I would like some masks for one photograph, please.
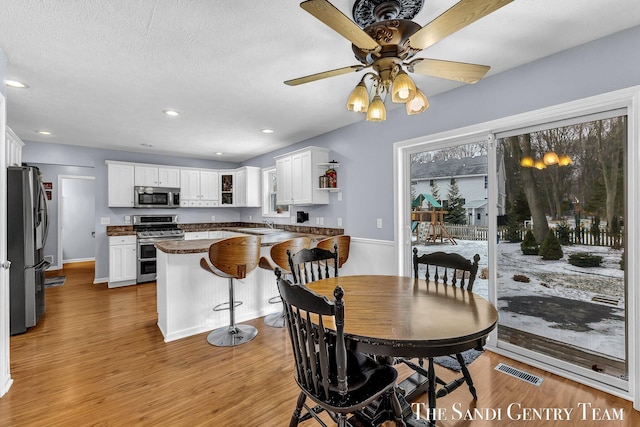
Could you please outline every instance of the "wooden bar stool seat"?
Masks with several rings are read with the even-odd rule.
[[[270,251],[270,260],[265,257],[261,257],[259,261],[259,267],[275,272],[278,267],[284,274],[289,273],[289,265],[288,261],[287,250],[296,253],[302,249],[310,247],[310,238],[306,237],[298,237],[281,242],[273,245]],[[265,316],[264,321],[265,325],[272,327],[281,328],[285,327],[285,314],[284,309],[279,313],[275,313]],[[282,303],[281,297],[278,295],[273,297],[269,298],[268,302],[272,304]]]
[[[216,346],[236,346],[252,340],[257,334],[257,329],[250,325],[235,325],[235,308],[243,303],[240,301],[236,301],[234,289],[235,279],[243,279],[258,266],[261,242],[259,236],[239,236],[220,240],[209,247],[208,261],[205,257],[200,260],[200,266],[207,271],[217,276],[229,279],[228,289],[229,293],[229,301],[215,306],[212,310],[217,311],[229,309],[230,321],[229,326],[214,329],[207,337],[209,344]]]

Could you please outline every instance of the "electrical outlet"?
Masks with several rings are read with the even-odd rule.
[[[316,225],[320,225],[320,217],[316,217],[315,219]]]
[[[131,222],[131,217],[129,215],[125,215],[124,218],[125,225],[126,224],[130,224]]]
[[[252,215],[249,215],[249,221],[252,221]]]
[[[101,225],[110,225],[110,217],[101,217]]]
[[[342,201],[342,192],[338,192],[337,195],[337,199],[338,201]]]
[[[338,217],[337,220],[337,225],[338,227],[342,227],[342,218]]]
[[[324,218],[322,217],[320,217],[320,224],[318,225],[322,225],[320,226],[324,225]]]
[[[378,229],[382,229],[382,218],[378,218],[377,221],[377,227]]]
[[[214,222],[215,222],[215,217],[216,219],[215,215],[212,215],[211,217],[211,221]]]

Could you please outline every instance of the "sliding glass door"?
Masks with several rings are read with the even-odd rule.
[[[498,242],[496,256],[497,275],[496,292],[499,312],[498,345],[568,371],[626,390],[628,386],[627,289],[627,263],[625,259],[627,206],[627,117],[624,109],[501,133],[496,138],[496,163],[508,178],[504,182],[504,213],[497,216]]]
[[[411,253],[406,255],[410,259],[415,248],[419,255],[437,251],[454,252],[472,260],[475,254],[480,255],[479,271],[473,290],[488,299],[488,223],[489,219],[488,178],[488,154],[486,138],[481,137],[470,141],[451,141],[441,148],[435,148],[424,151],[418,151],[410,155],[411,197],[410,221],[411,225]]]

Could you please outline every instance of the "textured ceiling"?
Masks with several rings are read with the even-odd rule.
[[[283,85],[284,80],[359,63],[353,58],[350,43],[300,8],[299,1],[212,0],[1,0],[0,5],[0,46],[9,60],[7,78],[27,82],[29,89],[8,88],[8,125],[24,140],[203,158],[239,162],[364,119],[362,115],[347,111],[344,106],[348,94],[361,77],[353,73],[295,87]],[[491,65],[489,76],[591,40],[640,24],[640,2],[636,0],[517,0],[422,52],[416,56]],[[428,97],[455,88],[459,83],[413,74],[413,78]],[[422,26],[457,2],[453,0],[426,0],[423,10],[413,19]],[[333,4],[350,18],[353,0],[333,0]],[[182,114],[172,119],[161,112],[173,108]],[[53,133],[46,137],[35,132],[43,128]],[[275,129],[273,135],[259,132],[263,128]]]

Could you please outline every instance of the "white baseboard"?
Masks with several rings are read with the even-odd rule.
[[[90,257],[88,258],[83,258],[73,259],[63,260],[63,265],[65,264],[79,262],[95,261],[95,257]]]
[[[108,281],[108,277],[103,277],[105,278],[94,278],[93,284],[107,283]]]

